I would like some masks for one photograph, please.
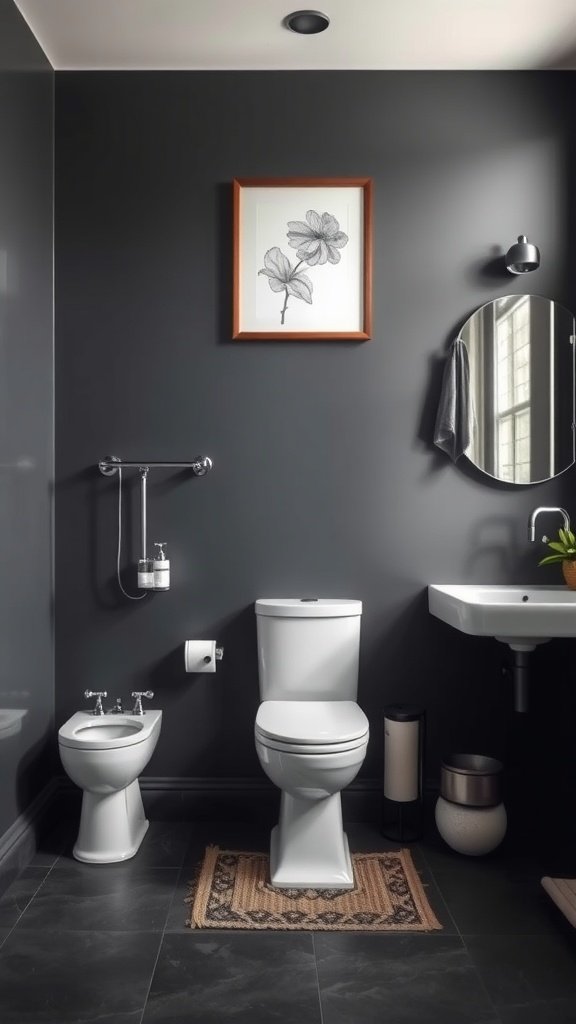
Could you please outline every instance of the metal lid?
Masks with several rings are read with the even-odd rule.
[[[455,773],[466,775],[490,775],[499,774],[503,769],[503,763],[492,757],[486,755],[470,754],[450,754],[442,761],[442,768]]]
[[[405,722],[419,720],[425,713],[425,709],[417,705],[405,704],[389,704],[384,709],[384,717],[392,721]]]
[[[256,614],[280,617],[304,617],[308,618],[319,617],[343,617],[360,616],[362,612],[362,602],[358,600],[337,599],[313,597],[305,597],[301,598],[286,598],[258,599],[255,603]]]

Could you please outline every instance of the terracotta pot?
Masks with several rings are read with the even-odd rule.
[[[566,560],[562,560],[562,569],[565,581],[569,589],[576,590],[576,561]]]

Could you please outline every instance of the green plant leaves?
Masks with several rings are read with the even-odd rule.
[[[544,558],[539,561],[538,565],[541,566],[548,564],[560,563],[566,560],[565,556],[561,554],[557,554],[544,557]]]
[[[576,535],[569,529],[560,528],[558,532],[558,541],[548,541],[547,545],[554,553],[545,557],[538,562],[539,566],[560,563],[564,561],[576,561]]]

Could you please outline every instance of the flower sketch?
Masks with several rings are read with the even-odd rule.
[[[311,266],[324,264],[328,261],[333,264],[337,264],[341,258],[339,250],[347,244],[348,236],[343,232],[339,230],[339,224],[335,217],[327,213],[323,213],[321,217],[315,211],[311,210],[306,213],[307,224],[300,221],[288,221],[288,237],[290,247],[297,249],[297,254],[300,260],[304,260]]]
[[[312,305],[313,281],[299,269],[304,263],[311,267],[339,263],[341,256],[340,251],[348,242],[348,236],[340,230],[339,223],[334,216],[325,212],[321,215],[311,209],[306,214],[306,223],[302,221],[289,221],[287,235],[290,247],[296,249],[299,262],[294,267],[277,245],[266,252],[264,258],[264,266],[257,274],[266,276],[272,292],[285,292],[280,322],[284,325],[289,296],[294,296]]]

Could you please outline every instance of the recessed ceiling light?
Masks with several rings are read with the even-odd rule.
[[[330,23],[329,17],[321,12],[312,10],[300,10],[290,14],[283,20],[286,27],[295,32],[301,34],[314,34],[319,33],[327,29]]]

